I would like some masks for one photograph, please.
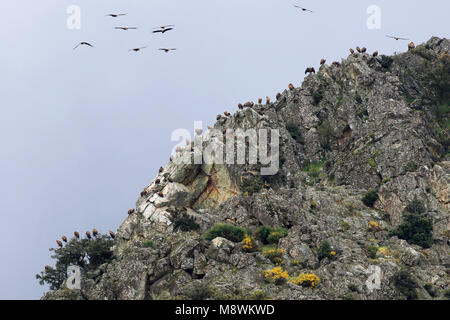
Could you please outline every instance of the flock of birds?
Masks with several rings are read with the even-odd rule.
[[[92,239],[92,237],[96,238],[99,234],[98,230],[94,228],[92,231],[92,236],[90,231],[86,231],[85,234],[87,239]],[[68,242],[68,238],[64,235],[62,237],[61,235],[61,240],[56,240],[57,245],[61,248],[63,247],[63,242],[66,243]],[[109,236],[113,239],[115,239],[116,236],[114,232],[110,230],[109,232]],[[76,239],[80,239],[80,235],[78,231],[74,231],[74,235]]]
[[[163,34],[174,29],[175,25],[165,25],[153,29],[153,33],[159,33]],[[364,47],[356,47],[356,52],[353,48],[349,49],[351,56],[357,52],[363,54],[367,54],[367,49]],[[97,230],[93,228],[92,235],[90,231],[86,231],[85,235],[87,239],[91,239],[99,234]],[[118,26],[114,29],[126,31],[139,29],[138,27]],[[238,107],[240,110],[246,107],[251,108],[256,104],[252,102],[248,102],[244,104],[239,103]],[[66,236],[62,236],[60,240],[56,240],[57,245],[61,248],[63,247],[63,242],[68,243],[68,240]],[[408,41],[411,39],[390,35],[386,35],[386,37],[399,41]],[[95,47],[89,42],[82,41],[73,48],[74,50],[81,46]],[[112,13],[106,15],[106,17],[117,18],[127,15],[124,13]],[[314,67],[307,67],[304,74],[311,74],[316,72]],[[309,9],[296,5],[293,6],[304,12],[314,13]],[[157,193],[159,197],[164,197],[163,193],[156,188],[152,188],[152,192]],[[139,47],[128,50],[130,51],[138,52],[148,47],[146,46]],[[175,48],[159,48],[159,50],[166,52],[166,53],[177,49]],[[411,41],[408,45],[408,49],[410,50],[415,48],[415,44]],[[141,197],[148,194],[147,187],[140,193]],[[109,235],[114,240],[116,236],[113,231],[109,231]],[[80,234],[75,230],[74,235],[76,239],[80,239]],[[326,63],[326,59],[320,59],[320,65],[322,66]],[[133,209],[128,209],[128,215],[134,214],[135,210]],[[339,62],[335,61],[331,64],[336,67],[340,66]],[[230,117],[233,115],[226,111],[224,113],[225,117]],[[288,87],[290,90],[294,90],[294,86],[291,82]],[[270,104],[271,102],[269,97],[266,97],[266,104]],[[378,56],[378,51],[372,53],[373,58]],[[170,177],[165,178],[169,183],[174,181]],[[262,98],[258,98],[258,104],[262,106]],[[161,183],[161,179],[156,179],[155,182],[157,185]],[[277,93],[276,98],[278,101],[281,97],[281,94]],[[265,182],[264,187],[270,189],[270,185]],[[160,166],[159,173],[163,173],[164,168]],[[221,119],[222,115],[217,115],[217,120]],[[263,114],[261,110],[256,111],[261,115]],[[170,156],[170,161],[173,161],[173,156]],[[208,127],[208,129],[213,129],[212,127]],[[224,128],[224,133],[227,131]]]
[[[165,26],[160,26],[153,29],[152,33],[157,34],[155,33],[159,33],[163,34],[174,29],[175,25],[163,25]],[[137,27],[122,26],[118,26],[113,29],[125,31],[132,30],[136,30],[139,28]],[[76,45],[73,49],[74,50],[81,46],[85,46],[93,48],[95,47],[90,43],[85,41],[82,41]],[[105,15],[105,17],[117,18],[128,15],[125,13],[113,13]],[[141,46],[143,47],[138,47],[130,49],[128,50],[131,51],[138,52],[148,47],[146,46]],[[163,51],[166,53],[176,50],[176,48],[160,48],[157,50]]]

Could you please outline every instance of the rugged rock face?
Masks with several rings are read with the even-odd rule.
[[[221,134],[224,130],[257,128],[280,129],[280,168],[275,176],[260,176],[261,165],[193,164],[184,161],[194,157],[193,142],[181,151],[152,182],[138,200],[135,213],[129,215],[118,229],[113,262],[102,266],[95,274],[84,275],[82,293],[65,289],[48,292],[44,299],[160,299],[193,298],[192,289],[202,287],[212,299],[253,298],[298,299],[401,299],[412,296],[403,289],[398,275],[406,269],[419,299],[442,299],[450,288],[448,280],[450,232],[450,163],[449,159],[450,43],[447,39],[433,38],[408,52],[390,57],[365,54],[353,54],[336,66],[323,65],[316,75],[307,76],[301,87],[284,91],[276,102],[240,110],[230,117],[221,117],[214,126],[217,131],[204,134],[201,144],[206,148],[220,148],[225,141]],[[273,249],[282,249],[279,265],[293,277],[303,273],[317,275],[321,281],[312,288],[289,282],[269,282],[262,273],[276,267],[260,243],[252,250],[244,250],[243,244],[218,237],[206,241],[204,233],[218,223],[227,223],[242,227],[250,234],[261,226],[282,227],[288,230],[287,235],[274,244]],[[433,222],[433,245],[426,249],[393,236],[389,232],[402,223],[404,208],[415,199],[421,201],[426,209],[425,215]],[[196,222],[200,228],[188,231],[174,230],[174,222],[182,213]],[[360,201],[369,189],[377,189],[379,197],[372,208]],[[331,254],[320,258],[320,246],[328,240]]]

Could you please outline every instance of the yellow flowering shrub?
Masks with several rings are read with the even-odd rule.
[[[250,251],[255,248],[256,244],[253,238],[246,234],[245,233],[244,238],[241,243],[242,245],[243,250],[248,251]]]
[[[375,221],[371,221],[373,220],[369,221],[369,225],[368,227],[370,231],[378,231],[382,230],[382,228],[380,224]]]
[[[331,256],[335,256],[336,254],[336,252],[335,251],[331,251],[330,254]]]
[[[310,274],[301,273],[300,275],[289,280],[289,282],[298,285],[306,287],[314,288],[320,282],[320,278],[316,275],[314,273]]]
[[[273,263],[277,265],[281,265],[283,263],[282,256],[282,255],[285,251],[283,249],[279,249],[277,248],[275,249],[270,249],[264,252],[264,255]]]
[[[289,276],[287,271],[283,270],[283,268],[281,267],[276,267],[271,270],[268,270],[264,271],[264,276],[267,281],[272,281],[276,283],[277,284],[279,284],[286,280]]]

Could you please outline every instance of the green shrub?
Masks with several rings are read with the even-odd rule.
[[[305,141],[301,132],[296,124],[289,122],[286,126],[287,131],[289,132],[292,137],[297,143],[304,144]]]
[[[63,248],[51,248],[50,251],[55,251],[51,258],[56,260],[55,267],[48,266],[40,274],[36,274],[36,277],[41,285],[48,284],[51,290],[58,290],[67,278],[67,268],[71,265],[75,265],[81,267],[83,272],[95,270],[102,264],[110,262],[113,258],[113,254],[111,248],[115,242],[107,235],[103,235],[99,234],[91,239],[80,239],[72,238]]]
[[[189,216],[185,213],[184,213],[180,216],[175,218],[173,222],[173,230],[175,231],[180,230],[185,232],[189,231],[194,230],[194,231],[200,229],[199,223],[198,225],[193,218]]]
[[[270,244],[278,244],[279,240],[287,236],[288,232],[288,230],[284,228],[274,228],[270,233],[267,238],[267,242]]]
[[[439,294],[439,293],[436,289],[431,283],[428,283],[424,285],[425,290],[428,292],[431,297],[433,297],[433,298],[438,296]]]
[[[407,241],[408,243],[412,244],[416,244],[424,248],[430,248],[433,244],[432,232],[433,230],[432,221],[428,218],[423,215],[425,208],[422,202],[415,199],[405,209],[403,216],[403,222],[394,230],[389,234],[392,236],[396,236]]]
[[[367,252],[369,257],[372,259],[375,259],[376,257],[376,255],[378,251],[378,247],[376,246],[367,246],[366,249]]]
[[[207,240],[211,240],[217,237],[222,237],[229,240],[233,242],[241,242],[244,238],[246,231],[242,228],[233,225],[227,224],[220,224],[216,225],[205,233],[205,239]]]
[[[383,68],[388,69],[390,68],[394,60],[390,57],[385,55],[381,55],[381,61],[380,63]]]
[[[330,243],[328,240],[324,240],[323,242],[322,240],[320,247],[319,246],[318,257],[319,261],[320,261],[325,258],[331,258],[331,251],[332,251]]]
[[[371,207],[372,207],[379,198],[377,191],[377,190],[372,189],[367,192],[362,199],[362,201],[366,206]]]
[[[413,172],[417,170],[418,169],[418,165],[413,161],[408,162],[405,166],[405,171],[408,172]]]
[[[417,214],[421,214],[425,212],[426,210],[425,206],[424,206],[423,202],[417,199],[414,199],[413,201],[408,204],[405,208],[405,211],[410,213]]]
[[[328,120],[324,120],[318,128],[318,132],[320,136],[320,142],[322,147],[326,150],[330,150],[331,148],[332,129],[330,122]]]
[[[279,240],[282,238],[286,237],[288,233],[288,230],[284,228],[273,228],[269,226],[262,226],[256,230],[255,235],[263,244],[278,244]]]
[[[403,269],[398,272],[394,277],[394,284],[398,290],[410,300],[417,299],[418,295],[416,289],[418,285],[416,281],[413,277],[412,274],[407,271],[408,270]]]
[[[252,195],[259,192],[262,188],[263,186],[263,182],[258,177],[250,176],[251,177],[246,177],[242,184],[241,189],[243,193],[247,193],[248,195]]]
[[[255,234],[257,238],[258,239],[264,244],[268,244],[268,240],[267,239],[269,235],[272,230],[272,227],[268,226],[262,226],[256,230]]]
[[[145,248],[153,248],[154,242],[151,240],[146,240],[142,243],[142,247]]]
[[[312,92],[311,93],[311,94],[313,98],[313,104],[317,106],[322,100],[324,98],[323,91],[320,89]]]
[[[184,292],[185,297],[191,300],[205,300],[211,297],[212,295],[212,291],[210,287],[205,283],[196,283],[191,286],[187,288]]]
[[[448,299],[450,299],[450,289],[448,289],[444,292],[444,296]]]
[[[357,285],[352,283],[353,284],[349,284],[348,287],[348,289],[353,292],[358,292],[358,288]]]

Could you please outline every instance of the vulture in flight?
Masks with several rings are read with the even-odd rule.
[[[137,52],[146,48],[148,47],[146,46],[143,47],[135,48],[128,50],[131,51]]]
[[[93,45],[89,44],[91,43],[86,42],[82,41],[84,42],[81,42],[78,44],[73,48],[74,50],[78,48],[79,46],[83,45],[88,46],[93,48]]]
[[[154,33],[162,33],[162,34],[168,31],[173,30],[175,25],[164,25],[166,26],[161,26],[157,28],[154,28],[153,34]]]
[[[305,12],[309,12],[313,13],[313,11],[299,6],[298,5],[294,5],[294,7],[298,8],[303,11]]]
[[[106,16],[116,18],[120,16],[124,16],[127,14],[108,14],[104,16]]]
[[[386,35],[386,37],[394,39],[398,41],[399,40],[410,40],[408,39],[394,36]]]
[[[166,52],[166,53],[173,50],[176,50],[176,48],[159,48],[159,50]]]
[[[135,27],[115,27],[115,29],[124,30],[124,31],[131,30],[135,30],[139,28]]]

